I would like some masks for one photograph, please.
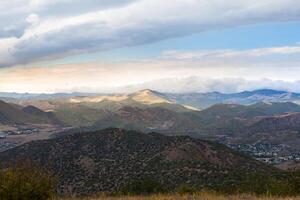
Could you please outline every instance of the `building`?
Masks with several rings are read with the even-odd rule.
[[[0,131],[0,139],[5,139],[6,138],[6,134]]]

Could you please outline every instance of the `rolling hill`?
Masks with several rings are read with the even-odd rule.
[[[244,132],[240,134],[238,141],[238,143],[261,143],[275,145],[280,145],[284,147],[281,152],[278,153],[281,155],[296,155],[300,153],[300,145],[299,147],[300,139],[300,113],[287,113],[289,114],[275,115],[277,116],[266,117],[252,124],[244,130]]]
[[[31,142],[7,151],[0,154],[0,159],[4,167],[9,163],[24,159],[29,159],[38,162],[43,166],[52,169],[54,173],[59,179],[58,191],[62,194],[82,195],[93,194],[101,192],[113,192],[118,191],[134,180],[138,180],[142,178],[150,178],[156,180],[171,190],[183,184],[187,184],[192,185],[198,188],[215,188],[233,186],[241,181],[245,178],[245,174],[260,173],[267,175],[271,175],[280,171],[234,152],[225,146],[188,137],[171,137],[165,136],[155,133],[145,134],[134,131],[128,131],[120,129],[107,129],[105,130],[88,133],[82,133],[71,135],[56,139]]]
[[[287,114],[280,115],[269,117],[267,117],[259,121],[252,125],[251,126],[251,131],[260,132],[264,132],[283,131],[300,131],[300,113],[289,113]]]
[[[59,122],[53,113],[51,113],[45,112],[37,108],[32,106],[22,107],[18,105],[12,104],[7,103],[3,101],[0,101],[0,124],[9,124],[30,123],[59,123]]]
[[[147,132],[156,131],[164,132],[187,133],[215,134],[234,134],[244,132],[252,124],[266,117],[289,113],[300,112],[300,106],[296,104],[288,102],[276,103],[259,103],[247,106],[234,104],[217,104],[201,111],[189,110],[185,110],[177,104],[164,103],[147,105],[134,102],[130,102],[122,100],[121,102],[113,102],[105,100],[92,106],[85,103],[80,103],[66,104],[62,105],[54,111],[55,114],[59,120],[70,126],[75,126],[101,128],[113,127],[134,129]]]
[[[147,132],[155,131],[166,132],[174,131],[175,132],[187,132],[191,130],[195,130],[199,129],[199,125],[192,119],[186,116],[182,113],[175,112],[161,107],[151,107],[147,108],[131,107],[127,106],[122,108],[115,112],[107,113],[106,112],[106,116],[97,121],[94,125],[94,127],[101,128],[113,127],[131,129],[135,130],[139,130]]]

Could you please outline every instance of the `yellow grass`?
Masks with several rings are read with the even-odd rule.
[[[65,200],[69,200],[73,199],[78,200],[300,200],[300,197],[288,197],[284,198],[276,197],[258,197],[251,195],[240,195],[230,196],[220,195],[212,193],[206,192],[196,194],[192,195],[181,195],[177,194],[169,195],[161,195],[141,196],[131,196],[111,197],[103,196],[91,198],[84,198],[78,199],[74,198],[64,199]]]

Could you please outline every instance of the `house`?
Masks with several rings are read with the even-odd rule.
[[[6,138],[6,134],[0,131],[0,139],[5,139]]]

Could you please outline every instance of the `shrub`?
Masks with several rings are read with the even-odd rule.
[[[42,170],[36,165],[26,161],[21,164],[14,165],[7,168],[1,171],[0,172],[0,199],[3,200],[46,200],[54,197],[55,193],[55,180],[51,174],[47,172]]]
[[[236,186],[238,191],[241,193],[251,193],[259,195],[276,196],[288,196],[299,195],[299,188],[298,190],[299,183],[297,178],[292,176],[288,174],[283,173],[276,176],[269,176],[257,173],[247,175],[243,181],[239,184]]]
[[[143,194],[145,195],[147,194],[162,193],[166,192],[166,189],[164,188],[162,184],[154,180],[146,178],[147,179],[143,179],[131,182],[131,183],[126,186],[121,190],[121,194],[130,195],[139,195]]]
[[[180,195],[189,194],[193,194],[197,192],[197,189],[195,187],[185,184],[180,186],[177,188],[177,193],[182,194]]]

